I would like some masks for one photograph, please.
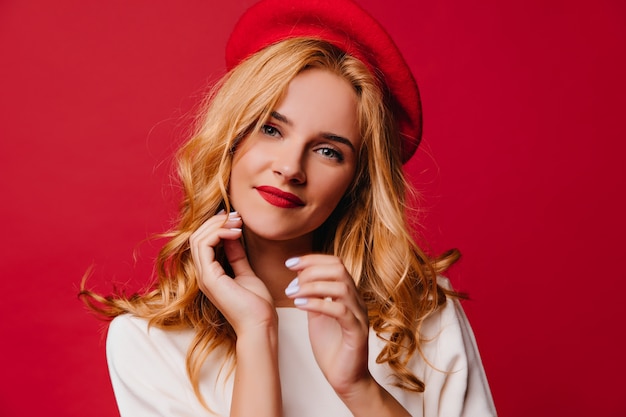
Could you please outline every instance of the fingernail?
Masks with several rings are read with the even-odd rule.
[[[231,228],[229,230],[233,231],[237,231],[239,232],[243,230],[240,228]]]
[[[225,210],[223,209],[221,210],[217,213],[218,215],[226,213],[225,212]]]
[[[237,221],[241,220],[241,217],[229,217],[229,221]]]
[[[233,211],[229,213],[229,217],[231,218],[236,217],[240,216],[239,215],[237,211]]]
[[[285,261],[285,266],[289,268],[291,268],[295,266],[300,262],[300,258],[296,257],[292,257],[294,258],[290,258]]]
[[[301,306],[307,304],[308,300],[308,298],[298,298],[294,299],[294,305],[299,306]]]
[[[293,279],[285,289],[285,294],[288,296],[295,294],[299,291],[299,289],[298,278]]]

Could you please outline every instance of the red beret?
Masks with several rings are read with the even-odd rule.
[[[226,66],[230,70],[246,58],[267,46],[289,38],[302,37],[317,38],[330,43],[364,62],[371,72],[377,76],[391,97],[390,105],[399,124],[403,162],[408,161],[414,153],[421,139],[422,123],[420,98],[417,85],[411,71],[397,47],[387,32],[375,19],[359,6],[350,0],[262,0],[254,5],[244,13],[234,28],[226,47]]]

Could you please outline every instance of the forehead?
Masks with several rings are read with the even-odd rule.
[[[355,146],[360,143],[357,115],[357,96],[355,90],[348,81],[328,70],[316,68],[311,68],[300,73],[290,82],[282,99],[278,104],[275,111],[285,116],[295,129],[303,129],[320,133],[330,133],[348,138]]]

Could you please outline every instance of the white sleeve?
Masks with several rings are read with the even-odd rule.
[[[193,392],[185,370],[185,354],[189,339],[184,333],[178,332],[181,337],[177,340],[162,330],[155,328],[148,329],[146,321],[129,315],[123,315],[115,318],[109,326],[106,347],[109,372],[121,417],[161,416],[165,417],[210,416],[214,415],[202,407]]]
[[[495,407],[473,332],[465,314],[458,300],[449,298],[446,304],[437,314],[427,320],[424,327],[424,333],[431,341],[426,343],[424,347],[424,354],[434,367],[427,366],[426,389],[424,393],[424,417],[483,417],[496,416]],[[441,280],[440,284],[449,288],[448,280]]]

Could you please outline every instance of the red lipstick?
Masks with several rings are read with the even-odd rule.
[[[269,203],[277,207],[284,208],[294,208],[304,206],[305,203],[298,197],[291,193],[286,192],[274,187],[268,186],[259,186],[255,188],[262,198],[266,200]]]

